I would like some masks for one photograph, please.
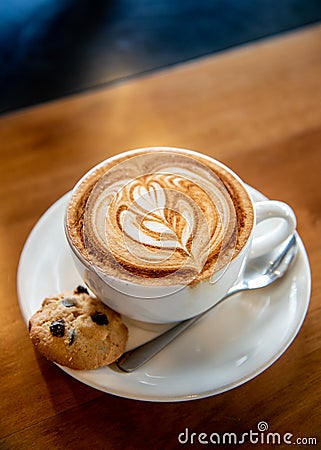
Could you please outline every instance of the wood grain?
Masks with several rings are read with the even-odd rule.
[[[321,149],[321,26],[316,26],[271,39],[182,65],[115,86],[36,107],[3,117],[0,122],[0,233],[1,257],[0,286],[1,292],[0,339],[1,377],[0,429],[0,447],[6,449],[52,448],[56,449],[91,448],[111,449],[180,448],[176,436],[187,427],[194,432],[246,432],[263,419],[280,433],[290,432],[301,437],[316,436],[321,446],[320,422],[321,368],[321,281],[321,196],[320,183]],[[298,337],[284,355],[271,367],[257,378],[238,388],[218,396],[186,403],[147,403],[119,398],[96,391],[72,379],[34,352],[19,311],[16,292],[16,270],[23,244],[33,226],[47,208],[74,185],[81,175],[98,162],[123,150],[150,145],[167,145],[195,149],[211,155],[230,166],[246,181],[270,197],[283,200],[291,204],[298,217],[298,228],[308,252],[312,269],[313,289],[309,312]]]

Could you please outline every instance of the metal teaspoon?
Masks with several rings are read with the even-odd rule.
[[[126,372],[132,372],[143,365],[159,352],[184,331],[223,301],[235,294],[242,291],[258,289],[266,287],[270,285],[285,275],[296,255],[298,250],[295,236],[294,234],[280,250],[273,260],[266,263],[264,267],[258,268],[253,260],[249,260],[244,272],[242,280],[231,288],[225,296],[210,308],[197,316],[183,321],[151,340],[130,351],[126,352],[118,359],[116,363],[119,369]]]

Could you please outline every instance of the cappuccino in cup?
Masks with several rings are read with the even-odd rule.
[[[66,211],[65,226],[67,239],[75,257],[76,265],[89,288],[104,302],[117,311],[136,320],[160,323],[182,320],[202,312],[219,300],[236,281],[250,253],[256,219],[255,207],[247,189],[239,177],[224,165],[205,155],[188,150],[164,147],[154,147],[125,152],[103,162],[88,172],[74,188]],[[287,223],[286,233],[271,239],[279,242],[295,230],[295,216],[287,205],[279,202],[264,202],[273,206],[273,216],[283,218]],[[260,221],[270,217],[271,208],[260,205]]]

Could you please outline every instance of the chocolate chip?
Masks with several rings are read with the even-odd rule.
[[[70,346],[74,343],[76,336],[76,331],[77,330],[74,329],[70,330],[69,335],[69,340],[68,345]]]
[[[76,294],[78,294],[85,293],[89,295],[89,294],[88,290],[84,287],[80,285],[74,290],[75,295]]]
[[[65,332],[65,329],[64,320],[59,320],[51,322],[50,327],[50,331],[53,336],[58,337],[63,337]]]
[[[30,320],[28,323],[28,330],[30,333],[32,326],[32,324]]]
[[[107,317],[104,313],[95,311],[96,312],[91,315],[91,320],[92,318],[93,322],[99,325],[107,325],[109,322]]]
[[[66,307],[69,307],[76,306],[76,303],[74,299],[72,298],[66,297],[68,298],[66,298],[62,300],[62,304]]]

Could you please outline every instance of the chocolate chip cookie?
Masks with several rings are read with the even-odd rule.
[[[86,288],[80,286],[72,292],[63,293],[44,299],[41,308],[29,319],[29,332],[31,340],[40,353],[50,360],[54,361],[61,365],[80,370],[87,369],[92,369],[112,363],[124,352],[128,336],[128,332],[118,313],[110,309],[99,300],[90,296]]]

